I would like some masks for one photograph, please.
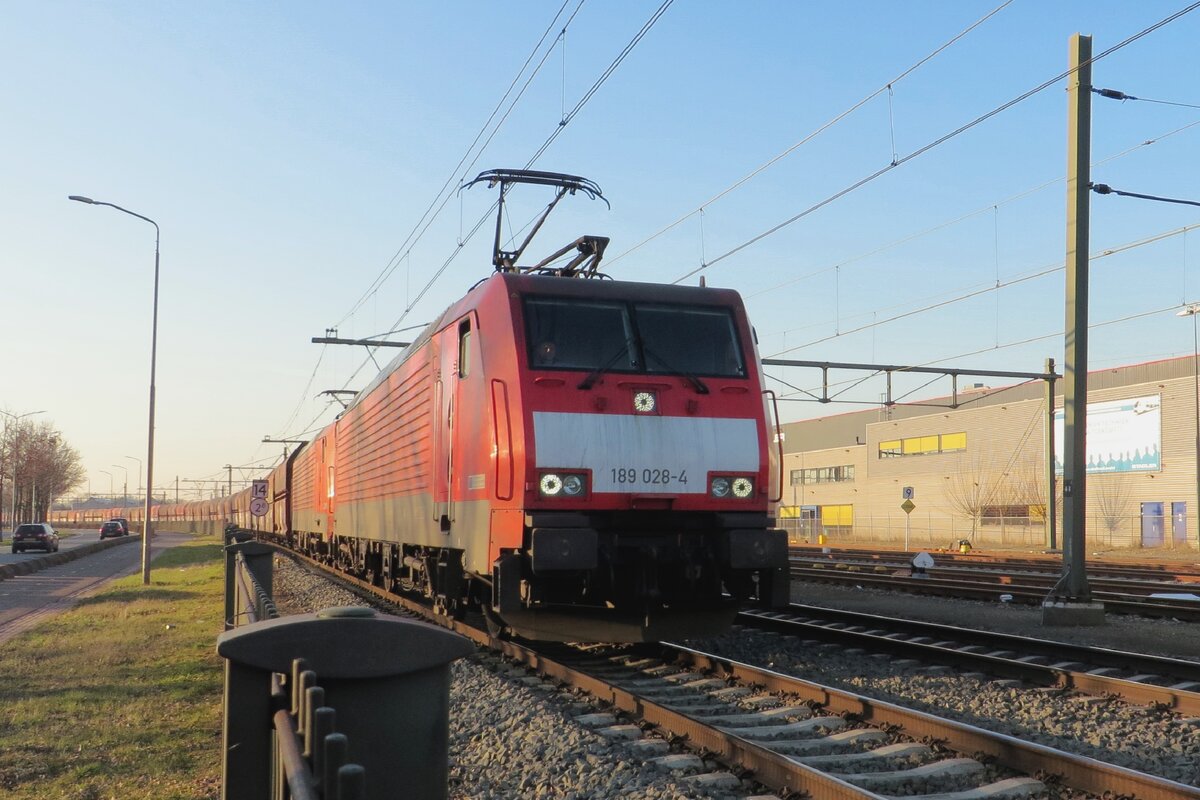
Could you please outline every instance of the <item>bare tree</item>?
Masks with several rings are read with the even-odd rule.
[[[1087,476],[1087,493],[1092,497],[1099,512],[1100,520],[1108,535],[1108,544],[1112,547],[1114,536],[1123,524],[1128,521],[1132,493],[1128,476],[1116,474]]]
[[[50,423],[35,424],[31,421],[21,421],[8,427],[7,434],[0,442],[0,469],[6,480],[0,487],[0,500],[6,512],[15,507],[18,519],[35,520],[44,519],[54,498],[64,494],[83,482],[85,476],[78,453]],[[18,520],[11,520],[14,527]]]
[[[952,509],[970,518],[972,523],[971,538],[976,535],[984,507],[995,505],[998,497],[1007,490],[1008,475],[989,453],[982,452],[971,455],[964,452],[959,455],[957,468],[949,475],[946,497]]]

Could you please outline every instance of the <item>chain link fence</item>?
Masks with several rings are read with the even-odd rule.
[[[832,546],[877,545],[904,546],[907,538],[908,549],[957,549],[961,540],[966,540],[972,547],[989,548],[1025,547],[1043,549],[1048,546],[1046,529],[1043,521],[1037,518],[992,516],[974,520],[969,517],[931,512],[922,513],[918,510],[908,518],[900,511],[883,515],[856,514],[851,525],[825,525],[817,518],[781,518],[778,523],[788,532],[790,544],[827,544]],[[1145,517],[1139,515],[1111,516],[1096,514],[1086,518],[1087,546],[1089,550],[1144,548],[1197,548],[1196,532],[1189,537],[1183,520],[1174,520],[1171,516]],[[1061,548],[1062,528],[1061,518],[1057,526],[1057,544]]]

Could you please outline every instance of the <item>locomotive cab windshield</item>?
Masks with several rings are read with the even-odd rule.
[[[725,307],[642,302],[620,302],[564,297],[526,296],[524,310],[529,363],[532,369],[587,370],[589,374],[579,387],[587,389],[605,372],[685,376],[704,394],[708,389],[699,377],[744,378],[748,375],[732,311]]]

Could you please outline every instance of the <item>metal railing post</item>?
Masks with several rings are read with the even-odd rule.
[[[272,744],[272,706],[270,674],[250,664],[227,659],[225,665],[225,688],[223,716],[222,800],[262,800],[267,797],[273,782],[271,777],[274,748]]]
[[[225,573],[225,617],[224,626],[227,631],[236,627],[239,616],[246,611],[237,591],[238,576],[237,561],[239,554],[243,558],[248,572],[256,581],[269,598],[273,589],[272,572],[272,558],[274,549],[266,545],[251,541],[228,543],[224,549],[226,558]],[[255,597],[252,602],[256,612],[263,611]]]

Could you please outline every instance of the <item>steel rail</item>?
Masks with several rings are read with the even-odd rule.
[[[872,626],[892,631],[888,633],[830,627],[811,620],[788,619],[771,612],[751,610],[741,612],[738,619],[753,626],[792,635],[832,641],[937,663],[982,670],[1001,677],[1015,678],[1098,696],[1115,696],[1131,703],[1156,706],[1191,716],[1200,716],[1200,693],[1190,690],[1147,683],[1070,668],[1019,660],[1022,654],[1046,655],[1060,662],[1077,661],[1099,667],[1121,666],[1139,672],[1157,669],[1179,681],[1200,682],[1200,663],[990,632],[806,606],[793,606],[788,613],[826,617],[858,626]],[[894,637],[897,631],[936,638],[952,639],[964,646],[987,646],[994,652],[1011,649],[1014,655],[1004,656],[953,647],[941,642],[918,642]]]
[[[719,730],[632,692],[620,688],[559,661],[551,659],[534,649],[508,641],[492,640],[489,646],[513,660],[526,665],[540,674],[582,691],[657,728],[666,737],[685,737],[690,744],[711,752],[727,764],[735,764],[751,772],[754,780],[778,791],[808,793],[812,796],[834,800],[881,800],[882,796],[853,785],[831,775],[791,760],[756,743]]]
[[[785,693],[883,728],[896,729],[917,740],[936,740],[963,754],[987,754],[1002,766],[1029,775],[1061,776],[1068,786],[1101,795],[1106,793],[1134,796],[1142,800],[1200,800],[1200,788],[1183,784],[903,707],[671,643],[662,643],[663,661],[731,678],[769,691]],[[881,796],[789,759],[754,742],[714,728],[584,672],[519,643],[495,639],[482,629],[433,614],[429,607],[328,568],[313,559],[298,557],[370,594],[428,618],[551,679],[579,689],[655,727],[668,736],[682,736],[725,760],[745,766],[755,780],[774,790],[788,792],[802,791],[825,800],[881,800]]]
[[[839,690],[678,645],[663,645],[671,649],[677,662],[696,669],[710,671],[773,691],[788,692],[837,712],[849,714],[876,725],[895,727],[917,740],[933,738],[962,753],[986,753],[1001,764],[1029,775],[1042,774],[1061,775],[1070,787],[1095,793],[1136,796],[1140,800],[1167,800],[1200,799],[1200,788],[1190,786],[1019,739],[849,692]]]
[[[932,577],[972,579],[982,583],[1009,583],[1020,580],[1039,585],[1053,586],[1060,577],[1061,565],[1047,562],[1043,565],[980,562],[946,564],[944,559],[934,567],[928,568],[927,574]],[[1089,571],[1091,587],[1103,587],[1115,594],[1146,595],[1158,592],[1181,592],[1189,590],[1200,591],[1200,580],[1189,582],[1167,580],[1142,573],[1135,575],[1127,573],[1120,576],[1104,575]],[[830,564],[835,568],[854,568],[908,570],[912,565],[906,554],[885,558],[846,554],[845,557],[823,561],[818,558],[794,557],[789,562],[795,565],[809,564]]]
[[[917,579],[857,571],[795,567],[791,567],[791,578],[839,583],[853,582],[891,590],[898,590],[916,594],[925,594],[995,601],[1001,593],[1011,595],[1014,601],[1039,604],[1046,598],[1047,587],[1027,584],[977,583],[963,580],[929,577]],[[1111,592],[1092,591],[1093,598],[1104,603],[1106,611],[1154,617],[1167,617],[1191,621],[1200,621],[1200,603],[1189,605],[1131,600]]]
[[[495,639],[483,628],[433,614],[430,608],[412,599],[387,592],[382,588],[337,571],[332,571],[316,560],[284,550],[291,555],[368,593],[396,605],[465,636],[484,648],[493,650],[532,669],[539,674],[586,692],[599,700],[640,718],[657,728],[667,737],[684,737],[694,745],[718,755],[727,762],[741,765],[752,772],[755,780],[775,790],[787,792],[804,791],[826,800],[887,800],[884,796],[860,788],[813,768],[802,765],[752,742],[726,733],[571,667],[532,648],[510,641]]]
[[[1085,562],[1089,575],[1128,576],[1149,580],[1160,579],[1182,583],[1200,583],[1200,562],[1143,562],[1119,560],[1092,560]],[[939,563],[943,562],[986,565],[995,564],[998,568],[1027,566],[1032,569],[1060,571],[1062,566],[1061,554],[1026,554],[1018,555],[973,551],[966,553],[938,550],[929,551]],[[822,546],[792,545],[788,553],[794,558],[836,560],[841,557],[880,561],[891,559],[907,564],[912,555],[921,550],[842,548]]]
[[[1108,577],[1129,577],[1142,580],[1187,583],[1200,582],[1200,571],[1195,563],[1179,562],[1159,562],[1149,563],[1102,561],[1087,561],[1087,568],[1090,575],[1102,575]],[[985,566],[991,564],[1053,571],[1061,569],[1061,557],[1051,555],[1019,557],[986,554],[973,551],[965,554],[953,552],[938,553],[936,559],[954,564],[970,565],[975,564]]]

